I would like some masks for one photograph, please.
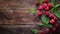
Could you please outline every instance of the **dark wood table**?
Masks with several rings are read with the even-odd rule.
[[[0,34],[32,34],[31,29],[38,29],[39,30],[38,26],[35,26],[40,23],[42,22],[35,22],[33,21],[33,17],[30,13],[30,11],[29,13],[30,8],[34,8],[35,10],[35,0],[0,0]],[[57,34],[59,33],[60,34],[60,30],[59,27],[57,32],[59,32]],[[60,0],[57,0],[56,4],[57,3],[60,3],[59,1],[60,1]],[[59,20],[58,22],[60,22]],[[55,32],[55,34],[56,34],[56,33]]]

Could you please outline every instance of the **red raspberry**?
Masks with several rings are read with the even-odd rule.
[[[38,10],[43,10],[43,6],[39,6]]]
[[[50,24],[54,24],[55,22],[54,18],[53,20],[52,18],[50,21]]]
[[[36,6],[39,6],[40,3],[37,1],[36,2]]]
[[[44,3],[47,3],[49,1],[47,0],[43,0]]]
[[[53,26],[52,31],[56,31],[56,28],[54,27]]]
[[[43,4],[42,5],[44,9],[47,7],[47,4],[45,3]]]
[[[44,34],[43,30],[40,30],[39,32],[40,34]]]
[[[50,3],[48,3],[48,7],[51,8],[52,8],[52,4]]]
[[[49,7],[46,7],[45,10],[48,11],[49,9]]]
[[[38,11],[38,15],[41,16],[42,14],[42,12],[40,11]]]
[[[48,28],[46,28],[46,33],[49,33],[50,31],[50,29]]]
[[[57,17],[53,16],[55,17],[52,19],[57,20]]]
[[[50,13],[48,12],[50,11],[46,11],[45,13],[47,17],[48,17]]]
[[[54,18],[54,14],[50,14],[49,17],[50,18]]]
[[[56,22],[55,27],[58,28],[59,24],[58,25]]]

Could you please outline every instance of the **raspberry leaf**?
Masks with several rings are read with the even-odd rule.
[[[41,18],[42,20],[43,25],[44,24],[48,24],[49,22],[49,18],[48,18],[44,15],[43,14]]]
[[[53,8],[49,11],[52,12],[54,11],[54,8]]]
[[[32,29],[32,33],[37,34],[38,32],[38,30],[36,29]]]
[[[56,15],[59,19],[60,17],[60,13],[56,8],[54,11],[55,17]]]
[[[43,24],[43,26],[51,28],[54,26],[50,24]]]
[[[51,24],[47,24],[47,27],[52,28],[53,26]]]
[[[58,5],[55,5],[55,8],[60,8],[60,4],[56,4]]]
[[[56,15],[59,19],[60,17],[60,11],[59,13],[58,8],[52,8],[54,9],[49,10],[55,14],[55,17]]]
[[[52,5],[54,8],[56,4],[56,0],[51,0]]]
[[[37,26],[45,26],[43,25],[45,24],[41,23]]]
[[[35,14],[36,12],[36,10],[34,9],[30,9],[30,13],[32,14]]]
[[[41,4],[44,2],[42,0],[38,0],[40,3]]]

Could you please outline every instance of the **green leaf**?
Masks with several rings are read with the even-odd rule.
[[[56,4],[56,0],[50,0],[52,4],[52,5],[54,8]]]
[[[56,4],[58,5],[55,5],[55,8],[60,8],[60,4]]]
[[[32,29],[32,33],[37,34],[38,32],[38,30],[36,29]]]
[[[54,13],[54,12],[57,8],[55,8],[55,7],[51,9],[50,12]]]
[[[54,11],[55,17],[56,15],[59,19],[60,17],[60,13],[56,8]]]
[[[52,12],[54,11],[54,8],[53,8],[49,11]]]
[[[52,28],[53,26],[54,25],[48,24],[47,23],[47,27]]]
[[[59,9],[57,8],[60,8],[60,4],[56,4],[58,5],[54,5],[56,6],[54,7],[49,11],[51,12],[53,12]]]
[[[41,5],[43,2],[43,0],[38,0],[40,3]]]
[[[36,12],[36,10],[34,9],[30,9],[30,13],[32,14],[35,14]]]
[[[37,26],[45,26],[43,25],[45,24],[41,23]]]
[[[51,13],[52,11],[55,15],[56,16],[59,18],[60,18],[60,13],[57,8],[53,8],[52,10],[51,8]]]
[[[43,23],[44,24],[48,24],[49,22],[49,18],[48,18],[44,15],[43,14],[41,18]]]

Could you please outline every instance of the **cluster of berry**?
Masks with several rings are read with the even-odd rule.
[[[45,30],[45,32],[43,29],[39,30],[39,34],[49,34],[53,32],[55,32],[59,25],[57,24],[55,24],[54,27],[50,28],[46,27]]]
[[[48,18],[50,19],[49,24],[53,25],[53,27],[51,28],[46,27],[45,31],[47,32],[45,33],[49,33],[51,31],[56,31],[56,27],[57,29],[59,25],[56,23],[57,19],[57,18],[54,14],[49,11],[49,10],[53,8],[52,4],[49,2],[47,1],[49,0],[43,0],[43,2],[41,6],[40,3],[38,0],[36,0],[35,5],[36,3],[36,7],[38,7],[37,12],[38,16],[42,16],[43,14]],[[41,34],[44,34],[44,31],[42,29],[38,32]],[[42,11],[43,9],[44,11],[45,12]]]
[[[41,10],[45,10],[45,15],[51,19],[50,22],[52,24],[54,24],[57,19],[57,18],[54,14],[49,12],[49,8],[50,10],[52,8],[52,4],[47,2],[49,1],[47,0],[43,0],[43,4],[40,6],[39,7],[40,3],[37,1],[36,2],[36,6],[38,6],[38,15],[41,16],[43,14]]]

